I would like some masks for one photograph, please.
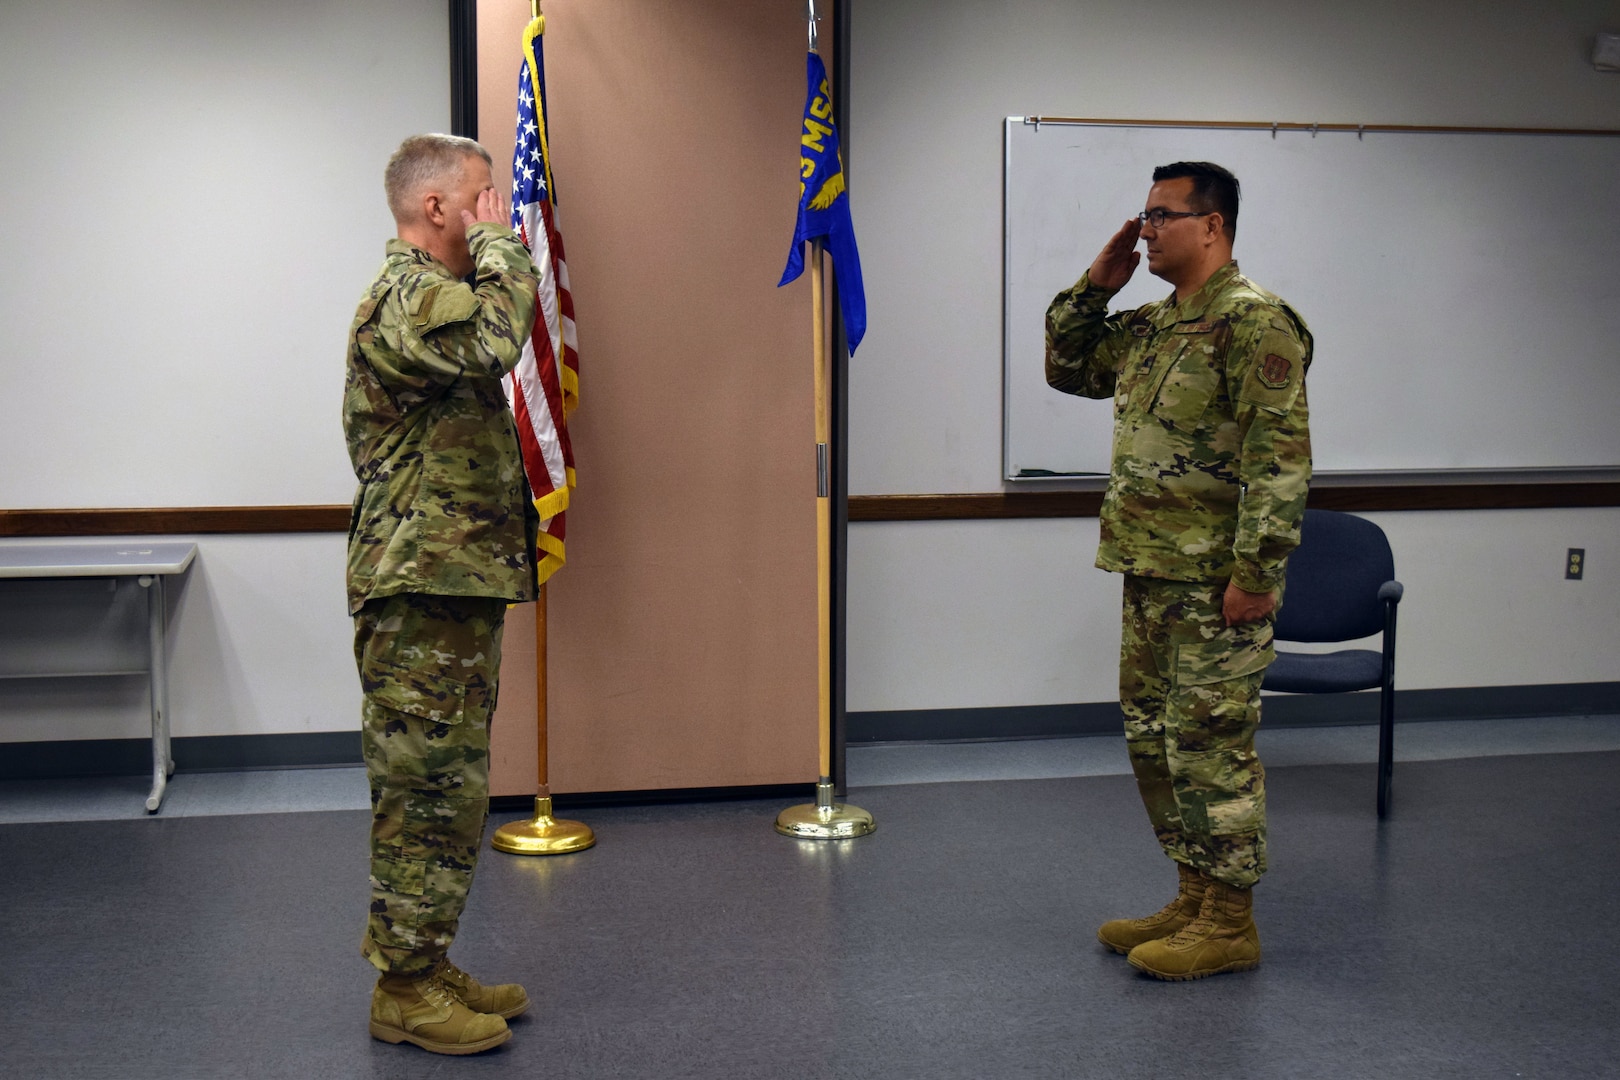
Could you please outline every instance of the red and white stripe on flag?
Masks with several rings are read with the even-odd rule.
[[[542,583],[565,563],[565,518],[576,476],[567,422],[578,401],[578,357],[573,305],[562,239],[558,232],[547,141],[542,40],[544,16],[531,21],[523,36],[524,57],[520,73],[513,167],[512,225],[530,251],[539,273],[537,312],[533,330],[520,361],[506,379],[507,394],[514,413],[525,470],[542,523],[537,560]]]

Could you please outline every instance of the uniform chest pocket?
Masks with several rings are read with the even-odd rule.
[[[1221,372],[1216,360],[1214,333],[1193,333],[1179,336],[1165,358],[1153,393],[1151,410],[1155,417],[1180,429],[1195,428],[1220,386]]]
[[[1122,417],[1129,411],[1142,411],[1150,400],[1167,362],[1162,349],[1153,349],[1150,343],[1143,342],[1131,351],[1118,373],[1115,384],[1113,401],[1116,420]]]

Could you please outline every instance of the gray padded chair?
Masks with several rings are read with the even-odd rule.
[[[1284,601],[1275,626],[1278,642],[1343,642],[1382,634],[1382,650],[1352,649],[1317,655],[1278,650],[1264,678],[1262,689],[1294,693],[1338,693],[1380,688],[1377,814],[1385,818],[1390,805],[1393,757],[1394,679],[1397,607],[1404,588],[1394,577],[1393,555],[1384,532],[1373,522],[1340,511],[1306,510],[1300,545],[1288,558]]]

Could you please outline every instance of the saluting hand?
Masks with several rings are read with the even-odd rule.
[[[1133,217],[1111,238],[1096,258],[1088,271],[1091,284],[1099,287],[1116,290],[1128,283],[1139,263],[1141,254],[1134,249],[1140,234],[1141,222]]]
[[[475,214],[466,210],[460,211],[464,226],[469,229],[476,223],[485,222],[505,225],[509,223],[509,215],[504,197],[496,188],[492,187],[480,191]]]

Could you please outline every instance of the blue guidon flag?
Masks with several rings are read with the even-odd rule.
[[[840,304],[849,350],[853,354],[866,330],[866,309],[862,275],[834,121],[828,77],[820,55],[810,51],[807,62],[807,95],[801,137],[801,190],[796,227],[789,258],[778,287],[796,280],[804,270],[803,248],[804,242],[824,236],[836,270]]]

